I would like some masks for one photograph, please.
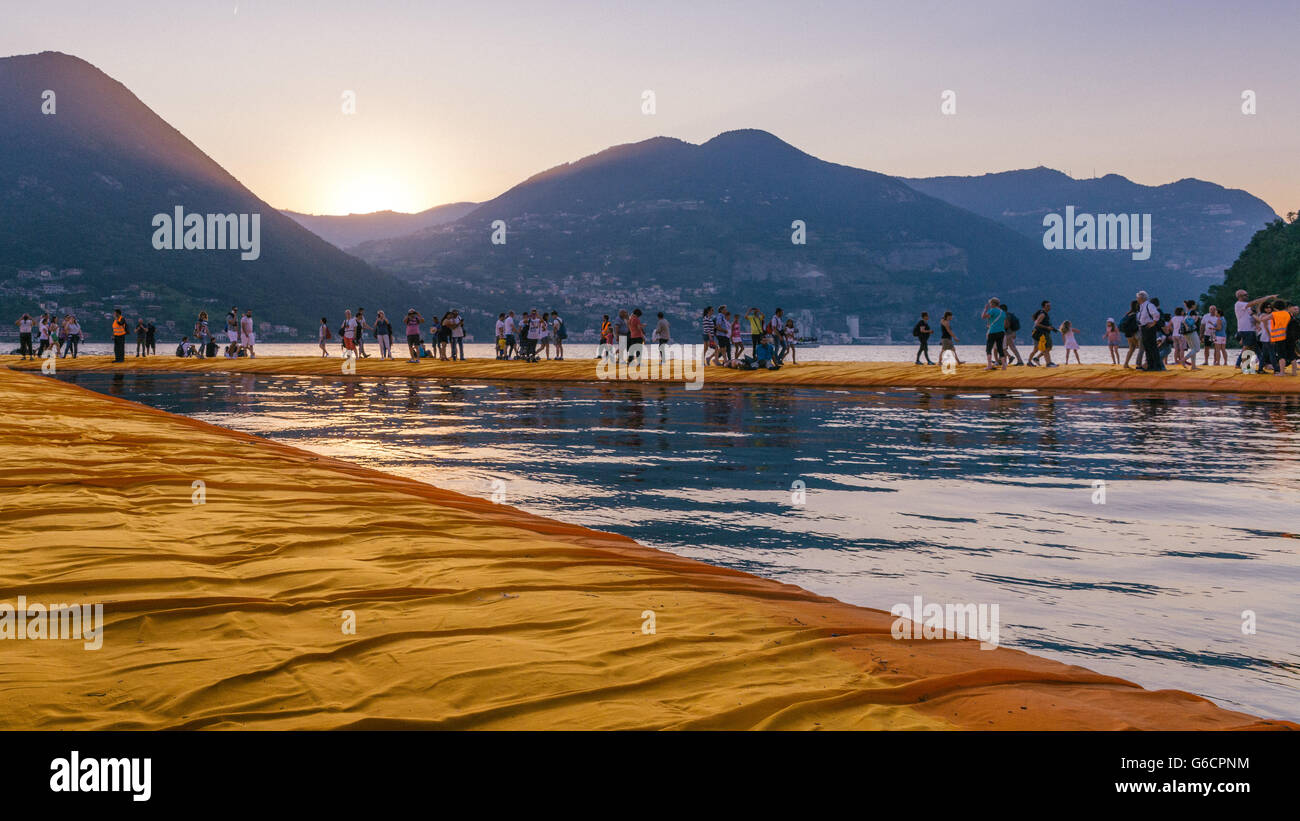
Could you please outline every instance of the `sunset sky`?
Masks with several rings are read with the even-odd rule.
[[[1115,172],[1149,185],[1196,177],[1251,191],[1280,213],[1300,209],[1300,89],[1295,77],[1298,0],[1252,2],[1245,9],[1205,0],[1136,3],[726,2],[661,0],[642,4],[599,2],[268,2],[68,2],[8,3],[0,33],[0,56],[55,50],[80,56],[118,80],[271,205],[314,213],[416,210],[451,201],[489,199],[533,173],[614,145],[663,134],[698,143],[731,128],[762,128],[822,159],[897,175],[973,174],[1044,165],[1081,177]],[[940,93],[957,92],[957,115],[940,114]],[[1241,113],[1244,89],[1257,92],[1257,115]],[[645,89],[656,92],[656,114],[640,111]],[[341,113],[343,91],[356,94],[356,114]]]

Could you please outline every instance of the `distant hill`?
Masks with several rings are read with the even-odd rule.
[[[254,320],[295,327],[312,339],[321,314],[339,315],[344,307],[360,304],[400,311],[417,301],[418,289],[342,252],[266,204],[120,84],[81,59],[56,52],[0,58],[0,288],[0,308],[7,317],[53,303],[77,310],[89,332],[103,340],[113,306],[125,306],[128,316],[172,320],[187,333],[199,308],[223,315],[231,304],[254,310]],[[196,214],[261,214],[260,259],[244,261],[237,250],[154,250],[154,214],[172,214],[175,206]],[[43,91],[54,91],[55,114],[42,114]]]
[[[334,215],[312,215],[286,210],[281,211],[318,236],[342,249],[348,249],[363,242],[407,235],[428,227],[456,220],[472,211],[479,204],[467,202],[459,202],[434,207],[418,213],[402,213],[389,210],[362,214]]]
[[[1149,260],[1134,260],[1128,252],[1108,251],[1074,252],[1101,273],[1121,275],[1136,286],[1176,299],[1193,298],[1222,279],[1223,273],[1258,229],[1278,217],[1266,203],[1245,191],[1190,178],[1160,186],[1142,185],[1115,174],[1089,179],[1075,179],[1059,171],[1040,167],[967,177],[939,177],[902,180],[915,189],[1000,222],[1031,238],[1041,239],[1044,233],[1043,218],[1046,213],[1064,213],[1065,206],[1074,205],[1077,213],[1148,213],[1152,215],[1153,251]]]
[[[969,340],[983,336],[978,314],[988,296],[998,294],[1026,318],[1043,297],[1055,300],[1062,318],[1073,311],[1076,321],[1113,314],[1127,285],[1090,275],[1087,266],[999,223],[921,193],[890,176],[821,161],[761,130],[726,132],[699,146],[664,136],[617,147],[537,174],[458,220],[404,237],[361,244],[355,253],[395,273],[427,284],[458,302],[491,310],[559,307],[591,328],[599,315],[623,307],[667,312],[679,339],[691,341],[701,307],[725,301],[736,307],[807,309],[806,318],[828,330],[846,331],[846,314],[858,314],[862,335],[889,332],[904,340],[919,311],[954,309]],[[506,244],[491,244],[492,225],[497,219],[506,223]],[[806,224],[806,244],[792,244],[792,222]]]

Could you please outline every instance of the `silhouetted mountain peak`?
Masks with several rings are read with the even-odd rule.
[[[756,129],[738,129],[721,133],[701,145],[704,149],[714,151],[723,150],[733,152],[761,152],[767,154],[775,153],[803,157],[810,156],[767,131]]]

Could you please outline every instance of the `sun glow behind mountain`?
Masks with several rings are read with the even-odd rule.
[[[428,207],[433,200],[426,191],[419,190],[408,180],[404,180],[394,173],[343,173],[325,193],[320,213],[335,214],[361,214],[387,210],[409,213],[418,212]]]

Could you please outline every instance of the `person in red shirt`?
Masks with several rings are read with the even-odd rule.
[[[642,313],[641,308],[635,308],[628,320],[628,340],[629,362],[636,360],[639,365],[644,343],[644,328],[641,317]]]

